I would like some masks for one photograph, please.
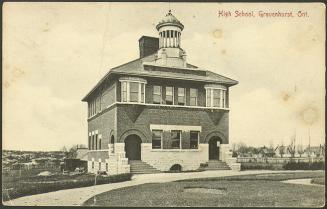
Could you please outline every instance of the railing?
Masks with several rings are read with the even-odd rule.
[[[240,157],[236,159],[238,163],[268,163],[275,164],[286,163],[290,162],[290,161],[299,163],[300,162],[319,162],[324,161],[324,157],[292,157],[294,158],[288,157],[282,157],[284,158],[278,157],[271,157],[267,158],[261,157],[262,158],[248,157]]]

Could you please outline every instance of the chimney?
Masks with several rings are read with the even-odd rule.
[[[157,52],[159,48],[159,38],[152,37],[146,36],[142,36],[139,40],[139,46],[140,58],[142,58],[149,55],[153,54]]]

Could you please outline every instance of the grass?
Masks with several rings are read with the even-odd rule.
[[[320,171],[314,172],[305,172],[270,174],[250,175],[214,178],[197,179],[187,180],[165,183],[154,183],[122,188],[96,195],[96,205],[101,206],[106,206],[117,207],[121,206],[128,207],[183,207],[190,206],[197,207],[201,206],[218,207],[277,207],[304,207],[323,206],[325,201],[324,196],[324,187],[293,184],[286,184],[279,181],[283,180],[301,178],[320,178],[324,177],[324,172]],[[195,193],[183,191],[188,188],[200,188],[204,188],[221,190],[221,194],[205,193],[201,192]],[[89,198],[83,205],[94,205],[93,198]]]
[[[15,171],[11,172],[3,173],[2,177],[2,197],[4,202],[10,199],[14,199],[19,197],[43,193],[65,189],[77,188],[82,187],[93,186],[95,182],[95,176],[92,174],[82,174],[71,176],[67,175],[63,175],[59,172],[54,171],[52,172],[56,174],[52,176],[36,176],[40,171],[30,171],[25,175],[19,176]],[[131,179],[131,174],[119,174],[121,175],[107,176],[97,176],[97,185],[118,182],[126,181]]]
[[[325,178],[323,177],[319,178],[313,178],[311,181],[311,183],[315,184],[324,185],[325,185]]]

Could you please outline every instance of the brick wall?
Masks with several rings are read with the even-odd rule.
[[[200,133],[200,143],[207,143],[206,139],[212,132],[218,132],[223,135],[222,142],[224,144],[228,144],[228,111],[216,110],[213,112],[200,109],[190,108],[169,107],[155,106],[156,107],[150,106],[119,104],[117,107],[117,140],[120,142],[124,142],[123,134],[130,129],[134,129],[138,130],[146,136],[143,142],[152,143],[152,134],[150,128],[150,124],[176,125],[195,126],[201,126],[202,130]],[[189,135],[184,134],[184,137],[189,138]],[[217,125],[212,121],[217,120]]]
[[[108,110],[105,110],[103,113],[96,117],[88,121],[88,133],[94,131],[98,130],[98,132],[99,136],[100,134],[102,135],[101,146],[102,149],[109,149],[108,145],[110,141],[111,134],[113,134],[113,135],[115,139],[117,138],[116,133],[116,108],[112,108]]]

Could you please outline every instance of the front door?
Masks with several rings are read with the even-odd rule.
[[[219,160],[219,148],[218,143],[219,139],[215,138],[211,138],[209,141],[209,160]]]
[[[126,157],[130,160],[141,160],[141,138],[136,135],[129,135],[125,140],[125,147]]]

